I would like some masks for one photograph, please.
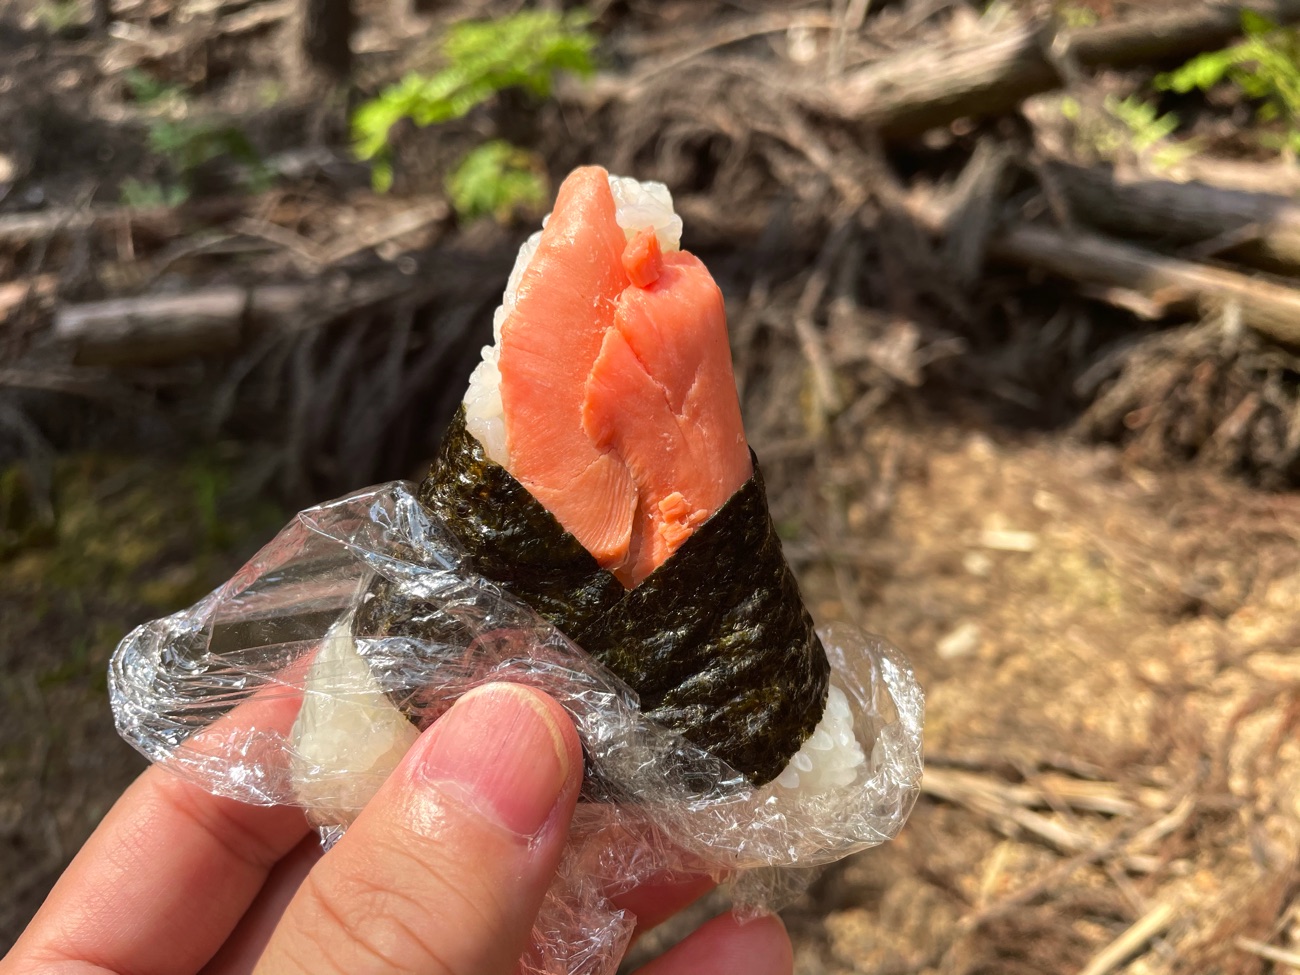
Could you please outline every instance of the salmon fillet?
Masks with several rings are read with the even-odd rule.
[[[728,343],[722,295],[703,264],[687,252],[662,254],[653,232],[643,231],[629,241],[615,220],[615,205],[603,168],[579,168],[565,181],[534,256],[519,285],[515,308],[503,324],[500,354],[501,392],[512,473],[605,568],[630,589],[652,573],[752,475],[752,465],[743,432]]]
[[[637,503],[637,488],[626,466],[612,451],[597,448],[583,430],[582,417],[585,383],[606,331],[612,326],[619,296],[630,283],[621,261],[627,239],[616,221],[614,201],[603,169],[590,167],[576,170],[562,185],[553,211],[531,263],[519,283],[515,308],[503,324],[500,361],[502,403],[506,420],[511,472],[603,566],[620,564],[627,555]]]

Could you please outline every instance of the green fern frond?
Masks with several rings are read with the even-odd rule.
[[[519,87],[542,99],[550,95],[555,75],[563,70],[584,77],[594,72],[595,35],[590,32],[591,14],[581,10],[564,14],[548,11],[526,11],[494,21],[466,21],[452,26],[442,44],[443,68],[434,75],[410,74],[355,110],[352,121],[354,148],[360,159],[379,157],[387,145],[388,132],[399,119],[409,118],[422,127],[462,117],[503,89]]]
[[[1226,81],[1234,84],[1247,97],[1258,102],[1257,117],[1262,121],[1284,120],[1288,122],[1288,143],[1300,132],[1300,30],[1282,28],[1256,12],[1245,10],[1242,14],[1243,40],[1222,50],[1202,53],[1175,70],[1156,76],[1156,88],[1184,94],[1196,90],[1206,91]]]
[[[548,195],[544,166],[536,155],[502,140],[493,140],[469,152],[447,180],[448,198],[462,219],[490,215],[503,222],[519,211],[534,213],[543,208]]]

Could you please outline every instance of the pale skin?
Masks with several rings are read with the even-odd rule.
[[[253,807],[209,794],[159,768],[150,768],[127,790],[77,856],[10,953],[0,963],[0,975],[231,975],[252,972],[273,975],[513,975],[561,852],[580,787],[582,756],[577,734],[563,709],[543,692],[515,685],[496,684],[469,693],[425,733],[340,842],[323,857],[299,809]],[[791,945],[778,919],[768,918],[741,925],[728,915],[711,921],[643,970],[644,975],[792,975]],[[667,878],[617,899],[646,930],[675,913],[710,888],[705,878]]]

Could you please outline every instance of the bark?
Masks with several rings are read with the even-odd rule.
[[[391,270],[354,280],[326,279],[251,287],[217,286],[180,294],[144,295],[66,306],[56,313],[53,330],[55,337],[74,348],[76,365],[132,366],[158,363],[196,355],[220,355],[238,348],[248,333],[273,329],[288,331],[307,329],[410,290],[410,277]]]
[[[990,241],[987,252],[993,258],[1041,270],[1085,284],[1139,294],[1171,310],[1213,312],[1235,304],[1245,324],[1283,344],[1300,348],[1300,290],[1260,275],[1251,276],[1195,262],[1172,258],[1102,236],[1074,231],[1068,233],[1046,227],[1024,225],[1013,227]]]
[[[1300,205],[1282,195],[1226,189],[1201,183],[1183,183],[1153,178],[1122,179],[1110,166],[1083,167],[1060,163],[1048,167],[1069,201],[1073,217],[1111,232],[1162,239],[1183,244],[1209,244],[1211,251],[1241,250],[1241,257],[1272,266],[1300,267]]]
[[[239,345],[242,324],[251,305],[249,291],[230,285],[187,294],[116,299],[65,308],[57,314],[53,334],[77,347],[76,360],[79,365],[107,365],[153,363],[188,355],[227,351]]]
[[[76,234],[89,230],[101,230],[125,226],[163,237],[172,238],[182,236],[190,224],[211,225],[233,219],[251,206],[248,197],[225,197],[191,202],[179,208],[161,207],[143,210],[125,206],[73,207],[0,215],[0,245],[22,246],[38,240]]]
[[[112,20],[111,4],[109,0],[92,0],[92,7],[91,28],[94,34],[104,34]]]
[[[1119,67],[1180,59],[1223,44],[1239,33],[1242,9],[1254,9],[1278,23],[1300,21],[1300,0],[1266,0],[1256,3],[1229,3],[1052,34],[1040,26],[1024,25],[1000,34],[901,52],[846,75],[842,80],[806,89],[801,96],[806,105],[828,116],[864,124],[891,138],[909,137],[964,117],[983,117],[1007,112],[1027,96],[1056,88],[1062,83],[1058,67],[1065,59],[1086,68],[1106,64]]]
[[[1283,159],[1276,162],[1264,163],[1246,160],[1219,159],[1209,156],[1198,155],[1179,162],[1168,170],[1172,176],[1181,181],[1194,181],[1225,189],[1256,193],[1266,193],[1294,197],[1300,194],[1300,166],[1291,160]]]

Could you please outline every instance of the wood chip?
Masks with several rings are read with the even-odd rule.
[[[1028,553],[1034,551],[1038,547],[1039,537],[1036,533],[1027,531],[1005,530],[985,530],[978,535],[978,544],[984,548],[1000,551]]]

